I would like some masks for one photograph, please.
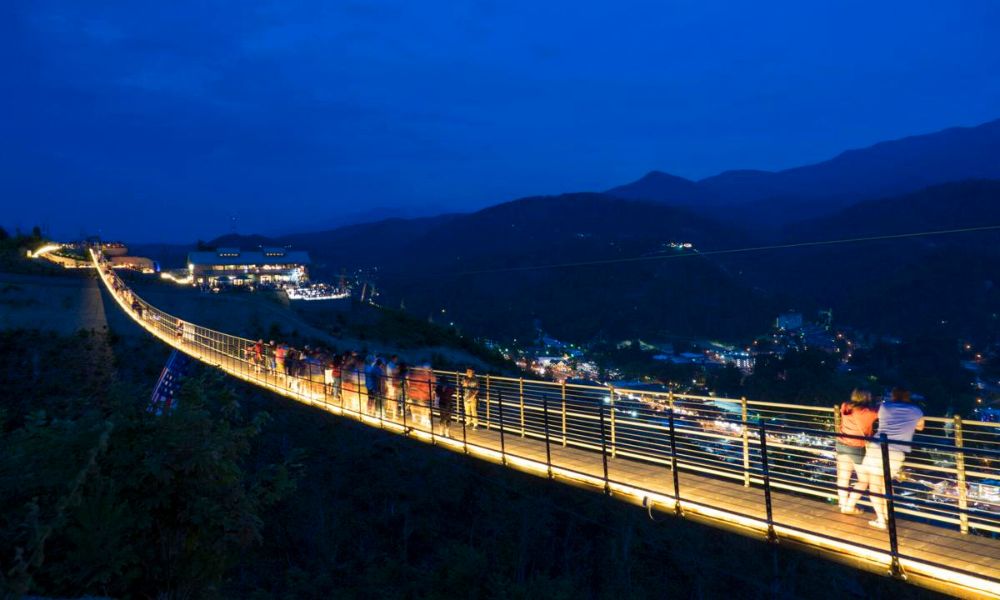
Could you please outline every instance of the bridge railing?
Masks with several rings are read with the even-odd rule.
[[[760,485],[760,447],[756,427],[760,422],[771,426],[772,486],[829,501],[837,501],[835,408],[806,406],[622,388],[588,386],[493,376],[479,376],[479,391],[490,428],[499,428],[498,396],[502,393],[507,405],[503,424],[507,432],[540,439],[544,436],[543,403],[547,408],[551,439],[561,445],[600,451],[601,412],[603,408],[606,446],[611,458],[623,457],[663,465],[671,464],[668,417],[671,407],[675,414],[676,444],[681,467],[751,485]],[[991,453],[1000,451],[1000,424],[956,418],[926,417],[925,430],[917,433],[906,461],[906,480],[901,487],[897,513],[959,527],[962,532],[1000,533],[1000,456]],[[462,374],[442,371],[438,373],[460,384]]]
[[[447,444],[461,443],[466,451],[476,447],[489,456],[497,448],[478,445],[479,434],[469,434],[474,421],[482,431],[499,435],[499,458],[539,466],[539,454],[524,451],[519,439],[545,443],[541,467],[604,484],[605,489],[637,489],[651,495],[661,494],[678,509],[686,500],[678,472],[696,474],[720,481],[713,493],[732,496],[728,512],[765,524],[772,535],[775,526],[795,531],[790,505],[771,503],[771,491],[785,492],[787,497],[836,502],[838,495],[835,445],[837,415],[833,407],[816,407],[602,386],[591,386],[476,374],[476,402],[467,406],[462,400],[466,393],[465,373],[442,371],[406,377],[395,393],[384,392],[388,382],[376,382],[377,398],[369,398],[363,371],[344,372],[338,384],[327,385],[322,370],[313,366],[300,377],[288,375],[269,357],[261,364],[254,359],[254,341],[201,327],[159,310],[133,293],[109,267],[100,264],[98,272],[123,308],[144,327],[165,342],[247,381],[367,422]],[[920,533],[909,530],[921,523],[951,528],[978,539],[996,538],[1000,532],[1000,425],[953,418],[927,417],[925,430],[916,435],[906,461],[905,482],[887,482],[891,532],[852,541],[853,546],[892,556],[894,566],[901,558],[914,560],[918,543],[923,557],[937,553],[943,565],[948,563],[949,547],[925,549]],[[447,382],[455,389],[455,405],[448,413],[453,427],[450,437],[442,437],[442,408],[434,399],[438,382]],[[670,485],[637,483],[632,473],[634,464],[659,467]],[[972,566],[972,574],[997,582],[998,569]],[[836,537],[802,531],[835,544]],[[571,458],[559,449],[583,451]],[[983,553],[995,553],[997,546],[984,546]]]

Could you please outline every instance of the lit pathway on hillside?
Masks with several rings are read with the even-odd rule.
[[[990,502],[964,491],[954,503],[920,502],[896,493],[896,538],[866,525],[867,517],[844,516],[824,500],[836,494],[817,472],[804,470],[805,464],[821,462],[823,453],[815,441],[828,434],[817,425],[819,417],[797,407],[742,401],[743,418],[736,421],[737,433],[715,433],[692,427],[696,420],[677,397],[676,429],[651,420],[641,420],[615,409],[614,403],[626,391],[581,389],[568,401],[567,387],[548,383],[499,378],[485,379],[480,417],[486,427],[475,430],[456,421],[450,438],[403,411],[402,419],[382,418],[361,412],[367,404],[362,394],[336,398],[314,381],[288,382],[281,375],[258,371],[241,357],[251,341],[208,330],[158,311],[132,294],[109,268],[96,269],[115,300],[133,320],[163,342],[233,376],[292,399],[399,434],[558,481],[600,489],[618,498],[773,540],[781,540],[867,570],[887,572],[894,563],[915,583],[962,596],[1000,597],[1000,524]],[[913,460],[923,477],[939,477],[942,486],[956,473],[963,490],[970,490],[965,478],[975,482],[977,493],[984,494],[1000,459],[1000,435],[993,424],[966,422],[966,437],[975,439],[982,449],[961,446],[961,420],[935,420],[951,437],[926,444],[927,464]],[[752,424],[746,413],[750,404],[760,421]],[[720,416],[715,422],[732,428],[734,420]],[[705,399],[705,407],[718,405],[720,399]],[[414,413],[427,410],[413,404]]]

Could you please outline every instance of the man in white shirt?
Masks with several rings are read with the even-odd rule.
[[[920,408],[911,403],[909,391],[896,387],[892,392],[892,400],[882,403],[879,412],[877,438],[884,434],[888,437],[889,476],[894,479],[898,476],[907,454],[911,449],[911,443],[915,432],[923,430],[925,425],[923,413]],[[884,496],[886,483],[881,444],[877,442],[868,442],[863,467],[868,470],[870,499],[876,514],[876,519],[868,523],[873,527],[879,529],[886,529],[887,503]]]

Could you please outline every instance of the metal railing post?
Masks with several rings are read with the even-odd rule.
[[[335,384],[335,388],[334,392],[337,394],[339,402],[341,416],[345,415],[344,406],[344,396],[343,392],[344,386],[344,379],[345,371],[343,362],[340,362],[339,367],[339,371],[340,375],[339,380],[339,384]],[[264,360],[266,364],[269,364],[267,359],[265,356]],[[339,388],[339,393],[337,393],[337,388]],[[404,427],[404,435],[405,433],[405,425]]]
[[[522,438],[525,436],[525,415],[524,392],[524,380],[522,376],[519,380],[519,395],[520,417],[520,434]]]
[[[759,426],[760,448],[766,514],[767,528],[767,540],[773,542],[777,540],[773,520],[773,509],[771,493],[769,466],[767,450],[767,439],[765,422],[761,420]]]
[[[553,478],[549,428],[548,401],[548,394],[543,394],[542,398],[543,402],[543,420],[546,457],[547,471],[549,479]]]
[[[891,562],[890,567],[890,574],[894,577],[902,577],[903,575],[899,559],[898,541],[895,516],[893,482],[891,472],[888,441],[887,435],[883,432],[879,437],[883,471],[884,487],[883,492],[886,511],[887,528],[889,537]]]
[[[386,385],[385,376],[381,376],[380,378],[376,378],[376,392],[375,408],[378,413],[380,429],[384,429],[384,405],[385,401],[384,397],[384,393],[386,389]]]
[[[456,372],[456,388],[458,391],[458,396],[460,407],[460,411],[462,426],[463,450],[464,454],[468,454],[467,429],[467,415],[465,397],[465,389],[458,374]]]
[[[486,387],[485,391],[486,409],[486,426],[487,430],[491,429],[490,414],[491,407],[490,406],[490,389],[491,391],[490,382],[490,376],[488,373],[486,376]]]
[[[968,503],[968,492],[966,482],[965,454],[963,449],[964,445],[962,422],[960,415],[956,414],[954,417],[954,441],[956,449],[955,463],[956,465],[956,482],[957,486],[960,529],[961,533],[965,534],[969,534]]]
[[[434,424],[434,412],[433,408],[434,396],[434,390],[430,380],[427,381],[428,393],[428,405],[429,427],[432,445],[436,445],[436,440],[434,432],[435,427]]]
[[[679,481],[675,426],[675,419],[671,392],[670,401],[671,406],[668,410],[668,418],[670,441],[671,468],[673,483],[674,511],[675,515],[679,516],[683,515],[680,502]]]
[[[367,405],[362,407],[361,393],[361,389],[365,384],[363,370],[359,369],[355,369],[355,376],[354,378],[356,387],[357,403],[358,408],[356,417],[360,422],[364,422],[364,413],[367,412]],[[365,403],[367,404],[367,398]]]
[[[616,457],[616,427],[615,392],[614,387],[609,385],[609,396],[610,418],[610,450],[612,459]]]
[[[603,401],[598,401],[599,411],[600,436],[601,444],[601,451],[603,467],[604,483],[604,493],[610,496],[611,492],[609,481],[607,443],[606,444],[604,405]]]
[[[566,385],[565,380],[561,383],[561,415],[562,437],[562,444],[564,448],[567,444],[567,404]]]
[[[498,392],[498,407],[500,426],[500,431],[501,453],[502,464],[506,466],[507,462],[505,450],[505,435],[503,407],[503,393],[502,390]]]
[[[403,435],[409,435],[410,431],[407,418],[407,406],[406,401],[407,391],[409,386],[407,381],[408,377],[404,376],[399,376],[400,386],[400,395],[402,406]],[[341,403],[343,406],[343,399],[341,399]]]
[[[744,487],[750,487],[751,483],[750,464],[749,439],[748,404],[746,397],[741,397],[741,416],[742,422],[741,426],[742,432],[742,442],[744,481]]]

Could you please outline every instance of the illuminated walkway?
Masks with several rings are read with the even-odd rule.
[[[440,436],[440,428],[413,419],[429,409],[411,401],[400,418],[390,419],[363,413],[368,401],[360,390],[335,397],[319,382],[308,379],[289,381],[275,373],[259,372],[243,358],[252,341],[202,328],[157,310],[133,294],[109,268],[96,269],[112,296],[133,320],[161,341],[233,376],[292,399],[399,434],[558,481],[590,487],[627,501],[803,548],[862,569],[889,573],[894,562],[911,582],[965,597],[1000,597],[1000,498],[1000,431],[996,424],[928,417],[928,427],[907,462],[912,482],[895,487],[896,544],[892,544],[889,533],[868,527],[870,516],[842,516],[828,500],[837,498],[831,472],[832,410],[758,402],[576,386],[488,376],[479,378],[478,429],[464,426],[461,414],[451,426],[451,438]],[[436,377],[459,383],[456,373],[436,372]]]

